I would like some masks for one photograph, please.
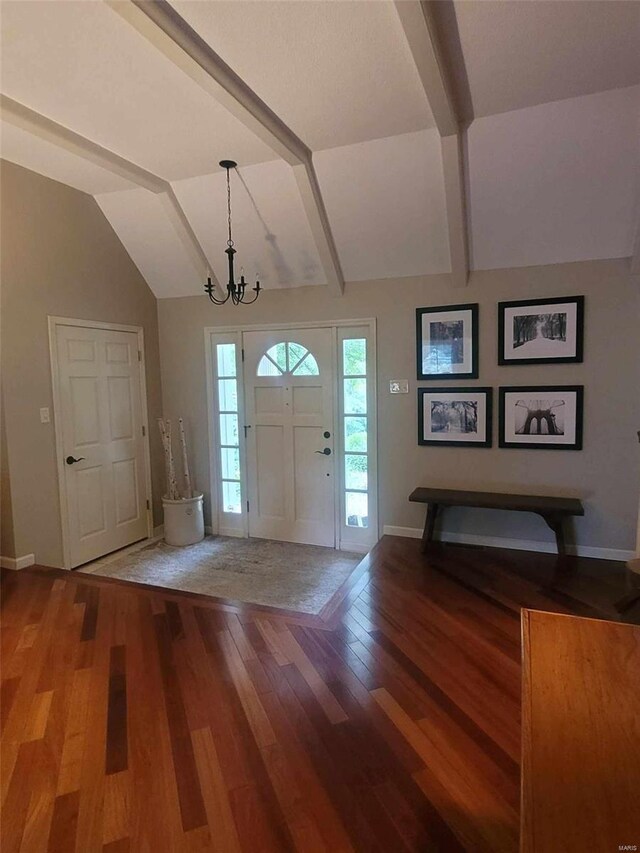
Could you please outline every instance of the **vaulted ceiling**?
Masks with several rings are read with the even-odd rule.
[[[640,3],[485,0],[416,4],[414,0],[349,2],[278,0],[179,0],[149,4],[129,0],[32,2],[1,0],[2,157],[93,195],[158,298],[200,294],[208,268],[225,284],[226,190],[219,159],[234,158],[240,167],[232,176],[234,240],[248,279],[258,275],[267,288],[330,284],[338,294],[343,282],[451,272],[455,283],[464,283],[467,271],[632,255],[640,197]]]

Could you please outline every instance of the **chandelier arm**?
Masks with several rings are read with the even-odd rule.
[[[223,305],[227,302],[229,298],[229,294],[223,299],[219,299],[214,296],[211,294],[209,294],[209,298],[214,304],[219,305]]]
[[[242,300],[242,304],[249,305],[255,302],[258,298],[260,294],[260,291],[257,291],[255,295],[252,299],[248,300]]]

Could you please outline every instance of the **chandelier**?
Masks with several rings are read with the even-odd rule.
[[[237,168],[237,162],[230,160],[223,160],[218,164],[226,170],[228,214],[228,236],[226,253],[228,257],[229,279],[227,286],[227,295],[223,298],[217,298],[214,294],[214,286],[210,276],[204,288],[210,299],[215,305],[222,305],[231,300],[234,305],[243,304],[251,304],[256,301],[261,291],[260,283],[256,280],[256,285],[252,289],[255,294],[254,298],[244,299],[247,285],[243,274],[241,274],[239,283],[235,283],[234,264],[234,256],[236,252],[232,235],[231,210],[230,170]]]

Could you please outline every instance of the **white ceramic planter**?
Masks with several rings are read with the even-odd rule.
[[[167,543],[174,546],[184,546],[194,544],[201,541],[204,537],[203,502],[203,494],[200,493],[191,498],[173,500],[163,497],[164,523],[164,538]]]

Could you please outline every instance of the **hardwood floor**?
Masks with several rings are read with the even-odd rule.
[[[419,541],[385,537],[354,575],[344,597],[320,617],[282,613],[56,570],[35,569],[3,573],[2,636],[2,853],[47,851],[129,853],[144,851],[429,851],[514,851],[518,850],[520,730],[520,606],[615,618],[612,603],[624,593],[621,571],[608,564],[576,559],[578,575],[561,575],[552,587],[554,557],[443,546],[422,557]]]

